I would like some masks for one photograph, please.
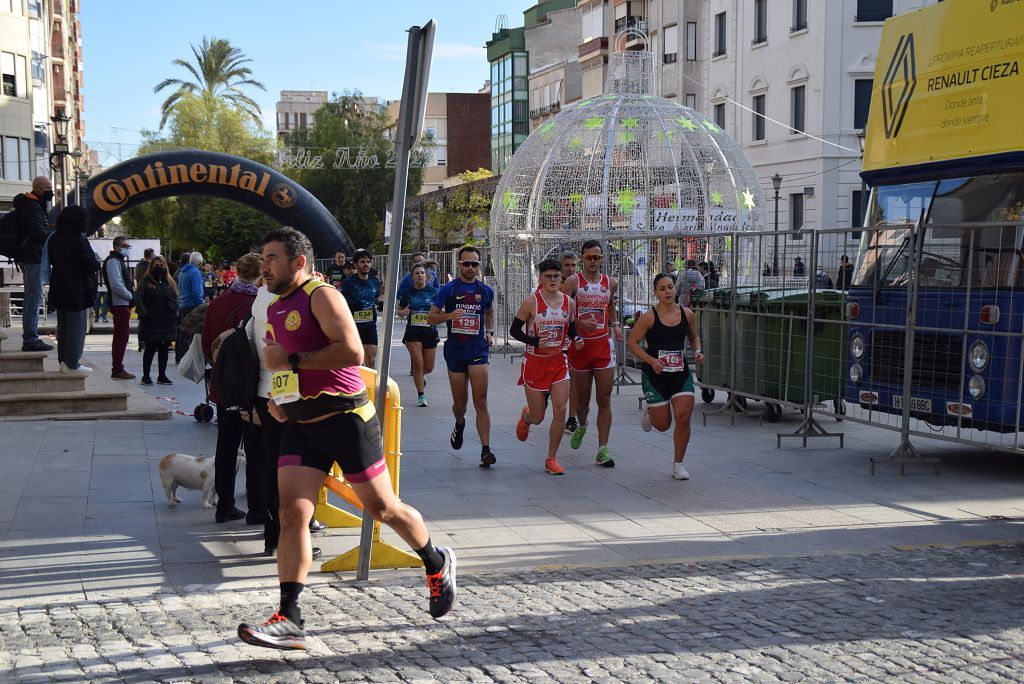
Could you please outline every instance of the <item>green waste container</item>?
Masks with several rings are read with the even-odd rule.
[[[769,323],[763,335],[765,379],[764,396],[789,404],[805,404],[805,397],[808,290],[766,291],[765,309],[774,316],[765,319]],[[812,372],[812,399],[814,403],[830,401],[841,411],[845,374],[845,327],[842,322],[845,314],[845,294],[837,290],[820,290],[815,293],[815,321]]]
[[[806,339],[808,290],[739,288],[736,293],[735,318],[731,317],[732,293],[727,287],[703,293],[693,301],[706,361],[697,370],[697,381],[706,388],[702,393],[706,402],[713,399],[712,387],[724,388],[739,395],[765,398],[768,402],[803,404],[805,400]],[[813,397],[815,401],[834,401],[840,408],[845,375],[844,349],[845,329],[842,324],[845,308],[845,294],[835,290],[816,291],[816,323],[813,374]],[[736,329],[736,347],[732,349],[729,332],[734,320]],[[770,406],[770,419],[782,415],[778,406]]]

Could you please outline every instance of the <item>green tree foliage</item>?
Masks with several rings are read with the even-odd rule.
[[[480,180],[494,176],[489,170],[479,168],[478,172],[468,171],[460,174],[460,178],[467,184],[454,189],[449,199],[441,209],[434,205],[430,205],[427,210],[428,225],[442,246],[446,248],[474,242],[473,235],[475,230],[485,228],[488,224],[492,197],[488,194],[475,189],[470,183],[475,180]]]
[[[322,168],[285,169],[288,174],[318,198],[339,221],[357,247],[375,245],[382,238],[385,205],[392,199],[395,179],[394,146],[385,136],[392,122],[383,107],[369,110],[358,100],[359,93],[346,93],[335,96],[315,113],[315,125],[312,129],[298,130],[288,135],[287,146],[293,150],[304,148],[310,155],[322,157]],[[414,165],[410,170],[407,193],[415,196],[422,184],[422,150],[414,152]]]
[[[267,90],[261,82],[253,80],[251,70],[246,64],[252,61],[226,39],[204,37],[199,47],[190,46],[196,60],[194,64],[182,59],[175,59],[172,63],[187,70],[194,80],[184,80],[176,78],[168,78],[162,81],[153,89],[155,93],[170,87],[176,88],[161,106],[162,116],[159,129],[163,128],[169,118],[176,112],[184,98],[190,95],[209,102],[219,101],[228,103],[258,126],[261,122],[261,111],[257,103],[244,92],[244,88],[250,87]]]
[[[218,245],[225,258],[234,259],[248,249],[255,226],[263,226],[267,229],[276,225],[260,212],[232,202],[202,197],[182,196],[148,202],[124,212],[123,223],[134,237],[158,237],[168,245],[172,254],[195,249],[208,253],[211,245]],[[211,100],[187,94],[179,98],[165,135],[152,131],[144,131],[144,141],[139,150],[140,155],[170,149],[191,148],[234,154],[268,165],[273,158],[274,142],[270,134],[258,128],[229,102],[217,99]],[[225,243],[220,241],[230,235],[235,235]]]

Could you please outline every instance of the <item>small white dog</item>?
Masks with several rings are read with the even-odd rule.
[[[213,508],[217,499],[214,487],[214,457],[199,457],[178,453],[165,455],[159,462],[160,479],[170,507],[174,507],[182,501],[175,495],[179,486],[189,489],[200,490],[203,508]],[[245,463],[245,451],[239,448],[235,472]]]

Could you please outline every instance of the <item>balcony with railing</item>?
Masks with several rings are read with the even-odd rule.
[[[615,21],[615,34],[620,33],[628,29],[636,29],[647,33],[647,21],[641,16],[629,16],[627,17],[621,17]]]
[[[607,54],[608,50],[608,37],[601,36],[590,40],[582,44],[578,47],[578,58],[581,60],[601,54]]]

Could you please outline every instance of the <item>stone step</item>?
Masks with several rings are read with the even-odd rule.
[[[47,352],[0,351],[0,373],[43,372],[43,363],[47,356]]]
[[[128,393],[121,391],[88,391],[83,390],[57,393],[28,393],[0,395],[0,416],[14,416],[68,414],[89,414],[113,412],[126,412],[128,404]]]
[[[85,390],[86,376],[77,374],[68,374],[51,371],[41,372],[0,372],[0,395],[17,394],[61,393]]]

